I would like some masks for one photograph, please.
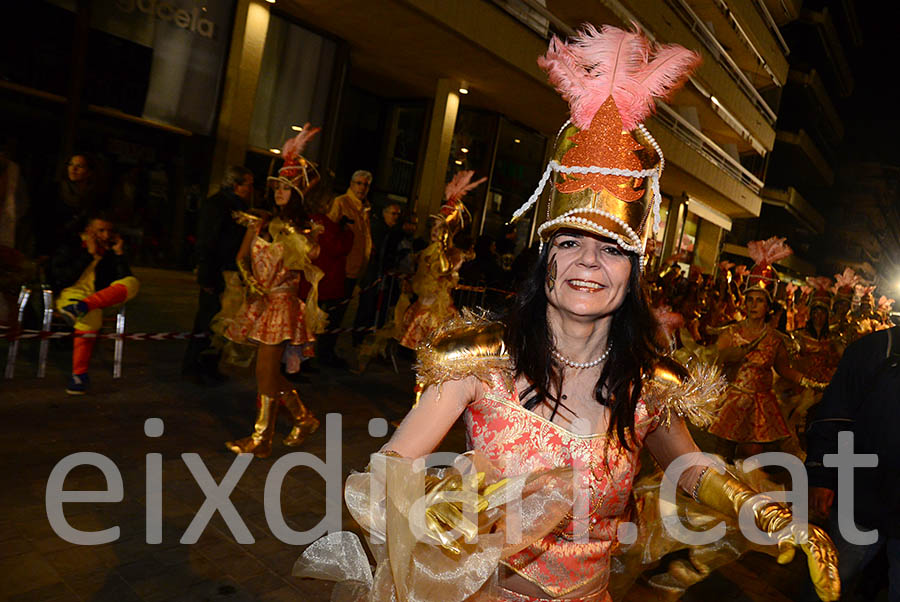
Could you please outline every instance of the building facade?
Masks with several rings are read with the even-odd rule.
[[[457,169],[472,169],[489,181],[466,198],[474,217],[473,234],[501,235],[512,212],[529,198],[568,110],[535,62],[552,35],[569,36],[583,23],[637,27],[658,43],[677,43],[699,52],[704,60],[690,80],[647,124],[667,158],[662,182],[664,227],[657,237],[657,261],[678,253],[680,262],[714,273],[724,244],[733,251],[765,229],[758,218],[775,211],[767,223],[791,217],[790,227],[821,233],[823,226],[816,195],[800,183],[833,179],[828,153],[817,145],[841,140],[841,122],[828,98],[852,90],[852,74],[833,43],[828,12],[800,7],[799,0],[386,0],[275,0],[38,0],[25,6],[27,24],[53,24],[55,37],[37,42],[27,27],[6,39],[10,51],[25,43],[38,46],[33,53],[6,57],[0,92],[10,136],[30,180],[51,181],[70,152],[87,147],[109,158],[111,206],[122,213],[149,258],[176,265],[188,264],[196,205],[216,186],[228,164],[246,164],[255,171],[257,183],[278,166],[277,148],[305,121],[324,128],[308,150],[309,158],[334,171],[342,187],[357,168],[374,172],[372,197],[376,205],[391,200],[405,204],[422,217],[437,211],[446,179]],[[827,73],[795,62],[789,32],[801,43],[809,28],[819,37],[832,65]],[[810,127],[789,124],[780,117],[782,105],[794,109],[805,102],[814,102]],[[805,154],[810,176],[798,177],[791,166],[783,179],[779,167],[795,153]],[[518,225],[518,249],[526,246],[535,233],[528,220]],[[791,268],[803,273],[813,269],[802,249]]]

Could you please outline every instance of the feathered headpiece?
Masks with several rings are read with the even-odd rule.
[[[466,221],[472,220],[469,212],[462,200],[467,193],[487,180],[486,176],[474,182],[471,182],[475,172],[471,170],[464,170],[455,174],[445,187],[444,196],[445,201],[436,215],[446,223],[449,238],[464,228]]]
[[[641,122],[653,112],[656,98],[664,98],[685,82],[700,60],[699,55],[677,45],[661,46],[652,43],[640,33],[603,25],[600,30],[587,24],[569,43],[552,37],[547,53],[537,62],[548,74],[549,80],[569,104],[571,119],[560,132],[553,157],[535,191],[524,205],[514,213],[513,220],[518,219],[536,203],[548,180],[555,174],[547,218],[537,229],[542,241],[547,241],[558,228],[574,228],[615,239],[623,249],[643,255],[650,229],[646,224],[651,208],[654,216],[653,230],[659,228],[659,179],[664,161],[658,145]]]
[[[859,299],[861,304],[865,304],[873,308],[875,304],[873,293],[876,287],[872,285],[868,285],[856,284],[855,289],[856,297]]]
[[[281,153],[284,162],[278,173],[278,176],[271,176],[267,179],[270,183],[281,182],[287,183],[303,197],[320,179],[315,164],[302,157],[302,153],[309,141],[322,129],[318,127],[314,128],[307,122],[298,134],[284,143]]]
[[[835,283],[832,289],[836,300],[844,300],[851,303],[856,286],[861,281],[859,277],[852,268],[847,267],[841,274],[835,274]]]
[[[818,306],[823,307],[826,311],[831,309],[831,279],[825,276],[817,276],[815,277],[807,277],[806,280],[810,288],[808,303],[811,309]]]
[[[878,313],[885,315],[889,315],[891,313],[893,304],[895,303],[895,299],[891,298],[881,295],[877,303],[877,309]]]
[[[774,298],[779,281],[778,277],[773,267],[774,263],[791,255],[793,251],[785,242],[786,238],[772,237],[761,241],[750,241],[747,247],[748,253],[755,263],[750,271],[745,290],[745,294],[754,290],[763,291],[771,302]]]

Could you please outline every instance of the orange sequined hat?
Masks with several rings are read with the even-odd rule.
[[[570,107],[570,120],[559,130],[553,155],[536,190],[525,204],[514,213],[513,221],[518,219],[536,203],[552,175],[553,187],[546,214],[537,231],[544,243],[560,228],[576,228],[614,239],[623,249],[643,255],[651,229],[648,225],[650,213],[654,214],[653,231],[659,227],[659,180],[664,163],[661,149],[641,122],[655,110],[654,98],[665,98],[683,84],[701,59],[696,53],[676,45],[658,46],[640,34],[605,25],[599,30],[586,24],[580,33],[567,43],[552,37],[547,53],[537,61]]]

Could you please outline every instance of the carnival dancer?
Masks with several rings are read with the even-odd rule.
[[[317,286],[323,272],[312,264],[319,251],[316,241],[318,231],[306,215],[304,197],[320,193],[329,194],[328,186],[322,181],[314,165],[301,156],[304,145],[320,130],[307,124],[297,136],[285,143],[282,153],[284,163],[276,177],[270,176],[269,180],[274,190],[274,212],[257,214],[239,213],[235,218],[248,228],[235,262],[246,287],[244,300],[235,316],[220,316],[225,336],[235,343],[257,345],[256,370],[258,411],[253,433],[244,438],[226,443],[226,447],[236,453],[252,453],[259,458],[270,455],[279,404],[287,409],[293,420],[293,429],[283,441],[286,446],[297,446],[318,427],[319,422],[300,400],[298,393],[281,373],[280,363],[287,347],[309,345],[324,327],[326,317],[317,304]],[[304,303],[298,296],[301,275],[312,285]],[[223,301],[223,308],[231,305]]]
[[[463,263],[473,258],[472,252],[454,247],[453,239],[471,219],[463,201],[465,194],[487,180],[483,178],[472,183],[473,171],[462,171],[457,173],[445,187],[445,201],[438,214],[432,217],[430,231],[430,245],[419,254],[416,272],[412,279],[412,291],[418,298],[412,305],[408,305],[401,316],[397,338],[402,346],[415,350],[437,328],[459,314],[452,301],[452,293],[458,283],[459,277],[458,272]],[[404,304],[398,303],[399,311],[404,309]]]
[[[893,327],[894,324],[891,318],[893,304],[895,303],[895,299],[881,295],[878,300],[876,312],[879,317],[881,323],[877,329],[882,330]]]
[[[803,329],[794,329],[791,334],[797,346],[797,366],[800,371],[812,380],[826,383],[830,381],[839,363],[843,348],[831,334],[828,327],[828,318],[831,304],[830,279],[826,277],[808,277],[807,282],[811,288],[808,304],[809,308],[809,316]]]
[[[420,349],[418,381],[425,391],[383,449],[372,457],[371,471],[350,476],[344,494],[352,515],[379,545],[372,548],[379,565],[372,578],[363,549],[355,548],[353,570],[330,576],[357,580],[370,591],[353,599],[439,601],[609,601],[610,560],[629,507],[639,451],[645,444],[663,468],[684,453],[697,451],[682,416],[708,419],[708,402],[721,391],[714,373],[697,364],[690,373],[660,354],[655,323],[644,294],[642,274],[644,245],[658,219],[661,150],[640,122],[652,111],[654,96],[663,96],[684,81],[699,57],[678,46],[657,47],[638,33],[588,26],[570,43],[554,38],[540,64],[570,103],[572,123],[561,129],[552,161],[531,199],[514,216],[515,220],[531,208],[552,175],[547,215],[537,229],[542,245],[537,265],[524,282],[505,323],[471,316],[442,330]],[[793,520],[787,507],[757,498],[745,508],[754,491],[707,461],[690,466],[676,478],[681,487],[703,503],[729,516],[750,512],[763,532],[773,533]],[[824,600],[835,600],[840,593],[831,541],[819,528],[796,524],[781,541],[782,562],[790,560],[796,543],[810,556],[809,570]],[[414,469],[438,445],[459,417],[463,415],[476,472],[439,476]],[[350,567],[351,534],[333,534],[307,548],[295,574],[324,576],[340,557]],[[387,499],[371,486],[385,482]]]
[[[853,326],[852,331],[853,332],[852,339],[848,344],[858,339],[879,329],[881,324],[881,320],[875,312],[875,303],[873,293],[876,286],[859,284],[855,288],[855,296],[858,301],[857,307],[855,311],[851,311],[850,319]]]
[[[843,346],[838,338],[833,336],[828,327],[828,318],[831,306],[830,279],[826,277],[811,277],[806,279],[810,289],[808,304],[808,317],[804,327],[793,330],[790,334],[797,369],[814,382],[829,383],[836,370],[843,351]],[[806,416],[809,409],[821,399],[821,392],[805,387],[800,392],[789,399],[790,407],[787,412],[787,422],[792,437],[805,428]]]
[[[751,270],[744,295],[747,317],[726,329],[717,340],[716,345],[719,351],[719,362],[724,366],[729,384],[722,401],[722,406],[708,432],[736,444],[735,457],[747,457],[761,452],[764,444],[788,438],[790,433],[773,389],[772,368],[781,376],[801,386],[823,390],[828,383],[814,381],[792,367],[783,338],[766,320],[779,282],[772,266],[775,262],[788,256],[793,252],[784,242],[784,238],[773,237],[764,241],[751,241],[748,245],[749,253],[756,263]]]
[[[860,283],[860,278],[852,268],[846,267],[841,274],[835,274],[835,283],[833,287],[833,295],[831,311],[829,318],[829,327],[833,334],[841,338],[844,346],[852,342],[854,335],[854,330],[850,315],[856,285]]]

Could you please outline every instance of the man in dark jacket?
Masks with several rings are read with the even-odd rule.
[[[828,516],[828,531],[835,543],[840,557],[839,570],[841,580],[847,592],[857,576],[882,549],[886,550],[890,568],[890,602],[900,602],[900,326],[867,335],[849,346],[843,356],[835,374],[820,403],[813,408],[807,432],[808,452],[806,463],[809,479],[812,515]],[[837,469],[826,466],[825,455],[838,453],[839,432],[853,433],[853,454],[878,454],[877,466],[855,460],[852,490],[842,490],[838,483]],[[868,534],[871,543],[850,543],[860,535]],[[851,533],[847,527],[852,519],[861,533]],[[837,503],[832,507],[837,492]]]
[[[200,287],[197,311],[193,328],[193,335],[207,335],[190,339],[183,362],[182,373],[187,377],[204,382],[208,380],[220,381],[225,378],[217,370],[218,356],[203,354],[210,346],[210,324],[213,318],[221,309],[220,297],[225,287],[224,271],[236,271],[235,259],[247,229],[234,222],[232,211],[246,211],[252,198],[254,179],[250,170],[242,166],[231,166],[226,171],[219,191],[204,201],[200,208],[198,219],[198,233],[196,249],[197,269],[197,280]]]
[[[367,333],[363,329],[373,326],[376,311],[380,311],[379,318],[385,314],[384,308],[378,306],[379,294],[385,292],[378,286],[373,286],[375,282],[394,266],[397,260],[397,250],[403,234],[400,218],[403,212],[400,204],[392,202],[383,207],[380,218],[371,219],[371,234],[373,253],[363,275],[359,281],[361,291],[357,312],[354,321],[354,330],[352,338],[354,346],[358,346]],[[382,297],[382,303],[388,301]]]
[[[120,304],[132,299],[139,291],[139,282],[132,274],[124,254],[124,245],[109,219],[99,214],[88,219],[87,224],[79,237],[63,244],[50,260],[48,276],[54,291],[59,291],[55,304],[58,312],[66,318],[74,328],[72,374],[66,392],[77,396],[86,393],[89,385],[88,368],[97,333],[102,325],[102,312],[104,308]]]

